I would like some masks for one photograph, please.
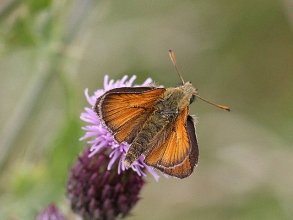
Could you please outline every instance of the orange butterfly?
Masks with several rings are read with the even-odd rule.
[[[169,50],[169,54],[183,85],[173,88],[141,87],[125,87],[109,90],[97,99],[94,109],[103,125],[108,129],[118,143],[125,142],[131,145],[123,161],[126,166],[130,167],[132,163],[138,159],[142,153],[145,155],[144,162],[148,165],[158,169],[164,173],[174,177],[183,178],[188,177],[193,171],[198,162],[199,153],[193,118],[188,115],[189,105],[192,103],[195,96],[211,104],[229,111],[229,107],[214,104],[200,97],[190,82],[185,83],[179,73],[173,51]]]

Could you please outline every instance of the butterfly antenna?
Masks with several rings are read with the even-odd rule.
[[[215,106],[222,109],[229,111],[230,111],[230,108],[226,106],[216,104],[209,101],[201,97],[197,94],[194,94],[195,96],[205,102]]]
[[[177,66],[174,52],[171,50],[169,50],[169,54],[172,62],[175,68],[177,73],[183,84],[184,84],[184,81],[179,71]],[[203,101],[210,104],[222,109],[229,111],[230,111],[230,108],[226,106],[216,104],[209,101],[201,97],[197,94],[193,94],[197,97]]]
[[[184,81],[179,71],[177,66],[174,52],[171,50],[169,50],[169,54],[172,62],[175,68],[177,73],[183,84],[184,84]]]

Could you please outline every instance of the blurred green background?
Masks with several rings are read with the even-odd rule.
[[[62,0],[1,0],[0,5],[0,104],[0,219],[33,219],[38,212],[50,202],[54,202],[66,212],[68,206],[64,194],[68,170],[85,144],[78,140],[84,133],[80,127],[86,124],[78,118],[87,104],[83,89],[89,88],[90,93],[103,86],[103,78],[105,74],[116,80],[126,74],[138,76],[136,83],[142,83],[148,76],[167,87],[174,86],[180,81],[168,56],[168,49],[174,49],[178,65],[184,79],[192,82],[202,96],[211,101],[228,106],[233,110],[229,113],[197,100],[191,105],[190,112],[198,117],[197,130],[200,152],[199,165],[191,177],[181,180],[161,177],[158,183],[150,175],[141,194],[142,198],[133,210],[130,219],[167,219],[171,220],[184,219],[293,219],[293,74],[293,2],[289,0],[238,0],[232,1],[218,0],[126,1]]]

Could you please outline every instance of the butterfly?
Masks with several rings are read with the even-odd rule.
[[[116,88],[108,91],[98,98],[93,108],[101,122],[112,135],[117,143],[125,142],[131,145],[126,154],[123,162],[128,168],[143,154],[145,157],[144,162],[149,166],[153,167],[170,176],[176,177],[181,179],[187,177],[191,174],[198,163],[199,152],[193,116],[188,115],[190,105],[196,97],[216,106],[229,111],[228,107],[215,104],[208,101],[200,97],[190,82],[184,82],[177,68],[174,52],[170,49],[169,54],[179,76],[183,84],[173,88],[161,88],[152,86],[144,87],[128,87]]]

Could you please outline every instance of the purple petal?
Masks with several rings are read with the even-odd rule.
[[[131,87],[134,81],[137,77],[134,75],[128,80],[130,81],[126,82],[125,86],[127,87]]]
[[[152,79],[150,78],[146,79],[145,82],[140,86],[147,86],[152,83]]]

